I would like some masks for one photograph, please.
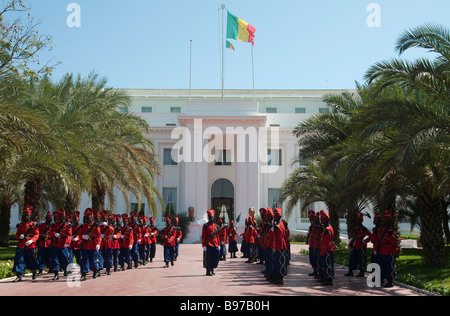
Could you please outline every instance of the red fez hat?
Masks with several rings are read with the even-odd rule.
[[[329,221],[330,218],[328,214],[323,210],[321,210],[320,213],[320,218],[322,222],[322,220],[325,221]]]
[[[281,208],[277,207],[275,209],[274,215],[280,216],[281,217],[282,216],[281,212],[282,214]]]
[[[148,219],[147,215],[146,217],[145,215],[143,218],[144,223],[147,223]]]
[[[31,215],[33,208],[32,206],[25,206],[23,210],[23,214],[26,215]]]
[[[207,214],[213,216],[214,216],[214,211],[215,210],[211,209],[207,211]]]
[[[137,216],[137,212],[136,211],[132,211],[130,214],[132,218],[136,218]]]
[[[52,218],[52,215],[50,211],[47,211],[46,218]]]
[[[315,214],[314,210],[309,210],[308,213],[308,217],[311,218],[309,219],[314,218]]]
[[[171,216],[167,216],[165,217],[166,223],[168,223],[166,222],[171,223],[171,218],[172,220]]]
[[[123,215],[122,213],[122,218],[124,221],[128,219],[128,215],[129,214],[125,213]]]
[[[65,217],[65,212],[64,208],[60,208],[58,211],[59,215]]]
[[[178,223],[179,222],[179,218],[177,217],[174,218],[174,223]]]
[[[357,220],[362,222],[364,220],[364,216],[360,211],[358,214]]]
[[[232,219],[230,222],[230,226],[234,226],[234,221]]]
[[[87,208],[84,213],[84,217],[93,217],[93,209],[91,208]]]
[[[75,211],[74,210],[73,215],[75,218],[79,218],[80,216],[80,212],[79,211]]]
[[[150,217],[150,223],[154,223],[155,219],[154,217]]]
[[[270,216],[273,217],[274,215],[274,214],[271,208],[269,206],[266,210],[266,216]]]

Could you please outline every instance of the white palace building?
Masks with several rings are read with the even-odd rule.
[[[281,188],[285,179],[289,176],[295,167],[293,163],[300,150],[292,130],[301,122],[316,114],[330,111],[329,107],[322,100],[323,95],[331,93],[341,94],[344,90],[257,90],[255,96],[253,90],[226,90],[224,100],[221,90],[157,90],[125,90],[132,97],[132,106],[129,110],[145,119],[153,127],[148,136],[154,143],[161,166],[162,175],[157,178],[157,187],[164,197],[167,212],[171,215],[190,212],[189,234],[184,241],[188,243],[200,241],[202,225],[206,222],[206,211],[211,208],[216,210],[216,216],[226,217],[227,221],[240,219],[237,225],[238,232],[242,232],[249,208],[254,207],[257,216],[260,207],[284,207],[278,203]],[[299,204],[287,219],[291,232],[308,230],[309,221],[305,212],[301,213]],[[128,207],[118,191],[114,207],[114,213],[123,213]],[[91,205],[90,198],[85,194],[79,208],[81,212]],[[19,217],[16,205],[11,218],[11,227],[15,227]],[[317,211],[326,207],[323,203],[314,203],[307,208]],[[146,216],[151,216],[146,201],[142,200],[142,210]],[[159,209],[156,222],[162,227],[164,213]],[[132,210],[137,208],[136,198],[130,196]],[[341,230],[346,231],[345,219],[341,220]],[[369,219],[366,226],[371,228],[372,224]],[[407,224],[404,230],[410,231]]]
[[[157,179],[157,187],[164,197],[167,212],[171,214],[182,213],[188,214],[188,209],[193,207],[193,220],[189,225],[189,235],[185,238],[185,242],[196,242],[200,240],[202,224],[206,222],[206,209],[216,209],[216,215],[234,220],[239,219],[238,229],[243,230],[244,218],[248,216],[249,207],[253,207],[258,215],[259,208],[268,206],[276,207],[282,185],[294,168],[292,164],[300,149],[292,132],[298,123],[318,113],[329,111],[329,107],[322,100],[322,96],[327,93],[341,93],[343,90],[257,90],[255,96],[252,90],[226,90],[224,100],[220,90],[126,90],[134,102],[129,112],[136,113],[148,121],[152,128],[148,136],[154,142],[162,169],[162,176]],[[299,205],[288,219],[290,230],[305,230],[309,224],[306,214],[301,214]],[[126,205],[117,198],[115,208],[126,209]],[[321,202],[309,207],[319,211],[324,206]],[[148,206],[144,205],[143,209],[145,214],[149,214]],[[162,221],[163,214],[157,217]]]

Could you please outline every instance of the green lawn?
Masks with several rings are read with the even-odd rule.
[[[397,270],[397,280],[403,283],[443,295],[450,296],[450,247],[446,247],[447,260],[446,267],[444,268],[429,267],[424,265],[421,257],[422,249],[402,249],[402,255],[396,260]],[[335,251],[335,262],[348,267],[348,259],[351,252],[347,249],[339,249]],[[369,259],[372,249],[367,249],[368,257]]]

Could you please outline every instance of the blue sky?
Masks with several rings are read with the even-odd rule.
[[[220,5],[224,3],[229,11],[256,28],[254,52],[256,89],[353,89],[355,80],[361,82],[366,69],[376,62],[397,56],[394,51],[396,39],[404,31],[428,22],[439,23],[449,28],[450,1],[446,0],[271,0],[99,0],[32,0],[26,1],[32,8],[30,14],[41,22],[37,29],[43,34],[52,35],[55,48],[50,52],[41,52],[40,57],[43,62],[49,59],[62,63],[54,69],[53,78],[60,79],[66,72],[86,75],[93,71],[108,78],[109,85],[116,88],[157,89],[187,89],[189,85],[189,42],[193,41],[192,89],[221,89],[221,65],[220,48],[221,20]],[[250,43],[234,42],[236,51],[226,50],[225,89],[252,89],[251,49]],[[70,28],[66,21],[70,13],[65,10],[70,3],[78,3],[81,9],[81,27]],[[381,27],[368,27],[367,20],[369,14],[367,8],[370,3],[379,4]],[[403,58],[413,58],[426,54],[421,50],[404,54]]]

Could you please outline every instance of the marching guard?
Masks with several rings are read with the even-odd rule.
[[[162,232],[161,237],[163,241],[164,251],[164,256],[165,268],[169,268],[169,261],[171,264],[171,266],[174,266],[174,257],[175,241],[176,231],[174,227],[171,223],[172,219],[171,216],[166,216],[166,226]]]
[[[18,243],[16,249],[13,271],[16,273],[16,279],[12,282],[20,282],[24,273],[26,268],[30,269],[33,273],[32,277],[33,281],[37,276],[38,263],[35,256],[36,243],[39,237],[39,224],[31,220],[31,216],[33,208],[30,206],[26,206],[23,211],[22,220],[17,226],[16,239],[17,237]]]
[[[206,275],[211,276],[215,275],[214,269],[218,266],[220,255],[220,243],[218,235],[220,229],[213,223],[214,215],[214,210],[211,209],[207,211],[208,222],[203,225],[202,232],[202,241],[204,265],[206,269]]]
[[[354,276],[353,271],[359,267],[360,272],[356,277],[363,277],[366,270],[367,264],[367,244],[370,240],[372,236],[371,232],[363,225],[363,215],[360,211],[357,218],[357,224],[355,228],[356,232],[354,238],[351,239],[348,246],[351,251],[349,262],[349,272],[343,275],[348,276]]]

